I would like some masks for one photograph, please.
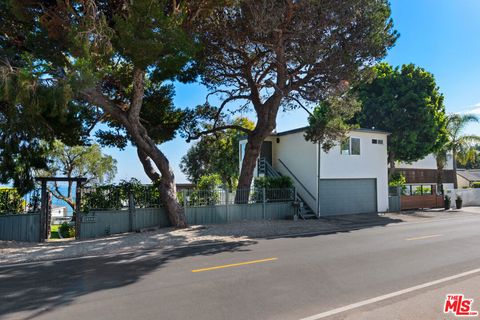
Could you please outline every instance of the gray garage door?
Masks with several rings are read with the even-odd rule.
[[[376,179],[322,179],[320,182],[320,216],[326,216],[361,213],[370,213],[377,212],[377,202]]]

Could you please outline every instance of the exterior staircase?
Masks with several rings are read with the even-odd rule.
[[[282,175],[272,167],[272,165],[264,158],[259,158],[257,164],[257,174],[258,176],[262,175],[268,177],[281,177]],[[314,211],[313,211],[299,194],[295,192],[296,201],[300,204],[298,212],[299,217],[304,220],[311,219],[316,219],[318,218]]]

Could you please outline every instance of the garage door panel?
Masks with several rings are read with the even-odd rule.
[[[322,179],[320,182],[320,216],[326,216],[361,213],[372,213],[377,211],[376,179]]]

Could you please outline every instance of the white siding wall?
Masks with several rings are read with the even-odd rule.
[[[397,168],[410,169],[437,169],[437,166],[435,156],[432,154],[430,154],[423,159],[411,163],[397,162],[396,165]],[[451,155],[447,155],[447,163],[445,167],[445,170],[453,170],[453,164],[452,157]]]
[[[276,137],[273,142],[273,165],[275,169],[283,175],[291,176],[285,166],[280,163],[279,158],[305,187],[304,189],[295,179],[292,179],[298,192],[309,206],[316,211],[317,191],[317,157],[318,153],[316,144],[305,141],[303,132],[299,132],[278,137],[280,142],[277,143]],[[312,198],[305,190],[306,188],[316,198]]]
[[[382,133],[365,132],[351,131],[350,136],[356,138],[360,138],[360,155],[346,155],[340,154],[340,148],[338,145],[333,148],[326,154],[322,149],[321,160],[321,179],[377,178],[377,207],[379,212],[384,212],[388,210],[388,181],[387,158],[387,135]],[[382,145],[376,144],[372,144],[372,139],[382,139],[384,143]]]

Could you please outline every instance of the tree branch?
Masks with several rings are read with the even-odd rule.
[[[108,113],[118,121],[122,122],[124,124],[128,122],[125,112],[117,105],[112,102],[102,94],[100,86],[95,86],[97,87],[92,87],[80,90],[79,94],[81,98],[86,100],[93,105],[97,106],[104,110],[104,112]]]
[[[133,96],[128,113],[129,120],[133,123],[139,122],[139,117],[143,102],[144,92],[145,88],[144,85],[144,81],[145,71],[135,68],[134,72],[133,81]]]
[[[153,182],[158,181],[161,177],[159,173],[154,169],[151,163],[150,159],[147,154],[142,151],[141,149],[137,147],[137,154],[140,161],[141,162],[145,172],[147,175],[152,181]]]
[[[211,129],[200,132],[194,135],[187,138],[187,143],[193,140],[199,139],[202,136],[207,134],[225,130],[228,129],[233,129],[244,132],[244,133],[251,134],[252,130],[243,127],[238,125],[224,125],[226,126],[215,127]]]

